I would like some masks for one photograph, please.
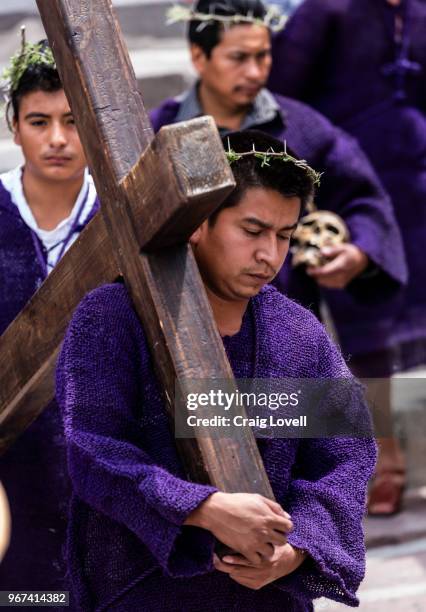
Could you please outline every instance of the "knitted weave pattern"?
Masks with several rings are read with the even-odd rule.
[[[214,491],[214,487],[187,482],[179,460],[144,335],[124,286],[107,285],[89,294],[79,306],[67,332],[57,369],[57,397],[63,412],[70,474],[73,486],[68,546],[69,582],[80,610],[129,610],[190,612],[246,609],[256,612],[283,609],[291,611],[312,610],[312,598],[324,596],[357,606],[356,591],[364,573],[364,549],[361,522],[365,504],[366,484],[374,468],[375,444],[371,439],[259,440],[259,446],[276,498],[293,517],[295,528],[288,541],[309,551],[311,558],[294,573],[256,592],[241,586],[212,568],[213,537],[207,531],[182,525],[187,515]],[[251,302],[240,332],[224,341],[235,375],[259,377],[334,377],[350,376],[342,358],[315,317],[268,286]],[[366,410],[360,399],[345,410]]]

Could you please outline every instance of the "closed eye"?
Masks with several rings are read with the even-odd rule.
[[[270,50],[266,50],[261,52],[256,55],[256,59],[261,61],[262,60],[266,58],[271,56],[271,52]]]
[[[245,54],[237,54],[237,53],[230,56],[230,59],[237,62],[243,62],[247,59],[247,55]]]
[[[247,234],[253,236],[259,236],[261,234],[261,230],[249,230],[245,228],[243,228],[243,231]]]

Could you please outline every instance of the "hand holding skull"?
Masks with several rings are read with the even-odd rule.
[[[307,274],[316,280],[320,286],[332,289],[343,289],[355,278],[359,275],[367,268],[369,261],[368,256],[355,245],[348,243],[344,243],[333,247],[323,247],[321,250],[322,254],[328,259],[328,262],[321,266],[315,267],[308,267],[306,270]]]
[[[320,210],[311,213],[302,218],[293,236],[293,245],[291,249],[294,268],[301,265],[305,266],[307,274],[314,278],[321,286],[334,289],[344,289],[348,283],[365,270],[369,262],[367,255],[353,244],[349,243],[350,236],[347,226],[339,216],[329,211]]]

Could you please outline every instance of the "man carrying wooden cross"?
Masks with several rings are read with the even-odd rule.
[[[7,75],[9,101],[7,109],[8,119],[16,143],[21,146],[24,157],[24,165],[0,175],[0,335],[24,306],[97,211],[99,206],[93,181],[87,169],[85,156],[63,88],[47,40],[37,44],[26,43],[23,35],[22,49],[12,58]],[[1,565],[0,576],[0,589],[61,588],[64,571],[61,566],[63,541],[65,536],[67,499],[69,490],[60,418],[56,404],[52,403],[40,417],[0,460],[0,477],[9,498],[12,516],[12,538],[8,552]]]
[[[364,552],[361,521],[365,507],[366,485],[374,467],[375,447],[371,438],[263,439],[257,442],[278,504],[254,493],[224,493],[212,486],[187,481],[169,427],[168,416],[145,336],[124,285],[111,283],[89,294],[76,310],[65,339],[57,371],[57,396],[63,412],[70,471],[73,488],[68,546],[68,571],[77,607],[85,611],[98,609],[190,612],[226,610],[274,611],[278,610],[309,611],[314,598],[324,596],[352,605],[358,603],[355,594],[364,573]],[[316,174],[306,163],[296,159],[274,138],[251,131],[231,135],[226,143],[237,185],[219,209],[193,233],[191,242],[218,329],[236,378],[351,378],[343,359],[313,315],[268,285],[281,267],[288,251],[290,238],[306,202],[312,197]],[[368,422],[368,412],[359,393],[353,396],[353,403],[339,408],[352,414],[361,410],[361,417]],[[220,560],[213,555],[215,537],[236,552]]]

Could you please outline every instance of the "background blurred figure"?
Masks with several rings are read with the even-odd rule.
[[[23,38],[21,51],[13,57],[7,74],[9,103],[7,113],[14,140],[22,149],[24,164],[0,175],[0,335],[6,329],[74,241],[99,207],[94,183],[86,167],[86,159],[68,103],[47,40],[32,45]],[[61,418],[56,403],[52,402],[0,459],[0,477],[10,503],[12,526],[10,545],[1,564],[0,573],[0,590],[58,590],[62,589],[65,571],[62,562],[62,547],[65,539],[68,484]]]
[[[402,232],[409,266],[410,283],[399,299],[387,303],[385,308],[370,307],[369,313],[359,310],[358,315],[376,321],[376,330],[372,337],[371,352],[355,354],[352,360],[353,369],[360,376],[388,376],[392,373],[426,363],[426,269],[423,252],[426,235],[426,107],[426,3],[416,0],[306,0],[290,19],[285,30],[276,37],[273,50],[274,62],[269,84],[274,91],[306,101],[356,137],[370,158],[384,185],[392,197],[396,215]],[[390,514],[398,510],[404,477],[403,462],[397,439],[388,438],[381,441],[381,451],[375,480],[370,496],[370,513]],[[342,300],[334,313],[339,328],[348,326],[349,304]],[[383,385],[382,396],[387,399],[390,422],[390,396],[389,385]]]

